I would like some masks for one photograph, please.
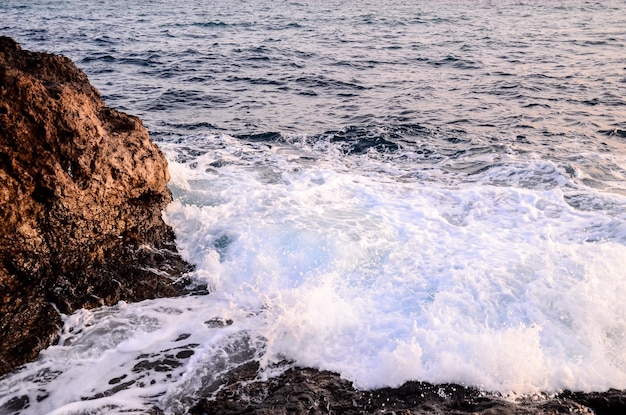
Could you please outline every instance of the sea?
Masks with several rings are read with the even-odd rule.
[[[400,385],[409,380],[466,385],[510,397],[626,387],[626,0],[306,0],[129,0],[1,0],[0,34],[15,38],[24,49],[67,55],[84,71],[109,106],[140,117],[168,160],[174,199],[162,215],[176,233],[178,250],[196,268],[189,276],[199,288],[194,295],[114,305],[65,315],[59,342],[41,352],[37,360],[0,379],[0,414],[143,414],[157,407],[167,414],[184,414],[199,398],[213,395],[235,367],[254,361],[260,363],[259,382],[293,365],[335,371],[362,390]]]

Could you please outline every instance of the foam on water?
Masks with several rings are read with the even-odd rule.
[[[208,271],[208,282],[219,291],[262,302],[268,317],[268,355],[288,356],[302,364],[336,370],[362,387],[397,385],[409,379],[462,382],[497,391],[526,393],[566,388],[585,389],[624,386],[626,357],[619,346],[624,340],[623,307],[626,228],[623,210],[614,217],[605,212],[576,210],[565,201],[563,190],[570,183],[568,175],[546,160],[509,163],[485,174],[478,184],[459,183],[454,186],[392,180],[372,156],[361,156],[354,166],[341,165],[347,158],[289,154],[289,148],[256,146],[234,163],[207,170],[207,166],[243,149],[224,138],[224,148],[195,159],[196,168],[173,163],[180,200],[169,208],[167,218],[179,232],[179,242],[187,257]],[[606,196],[624,207],[623,198]],[[517,186],[504,186],[506,177]],[[263,169],[250,168],[260,162]]]
[[[468,179],[435,167],[418,175],[411,156],[371,152],[347,157],[337,147],[327,143],[321,148],[294,139],[292,143],[249,142],[221,134],[186,138],[183,143],[160,143],[170,160],[171,186],[175,199],[164,215],[175,229],[182,254],[198,267],[193,275],[211,288],[211,295],[149,301],[75,313],[68,317],[59,344],[44,351],[39,360],[0,381],[0,409],[11,399],[29,399],[23,414],[133,411],[157,406],[175,414],[183,411],[196,397],[216,390],[225,371],[256,358],[267,368],[286,359],[302,365],[337,371],[360,387],[396,386],[410,379],[461,383],[507,394],[523,394],[571,389],[584,391],[626,387],[626,281],[626,198],[580,186],[571,173],[549,161],[527,155],[503,161]],[[399,158],[392,166],[385,157]]]
[[[209,301],[204,297],[188,297],[184,299],[166,299],[129,305],[122,302],[114,307],[88,311],[82,310],[65,318],[65,325],[59,343],[44,351],[37,362],[26,366],[0,383],[0,395],[25,400],[31,405],[21,412],[25,414],[126,413],[143,413],[154,405],[168,407],[168,413],[182,413],[200,392],[209,393],[216,390],[225,371],[253,358],[255,354],[254,340],[248,333],[252,315],[234,306],[216,295]],[[0,408],[0,413],[14,413],[7,408],[8,398]]]

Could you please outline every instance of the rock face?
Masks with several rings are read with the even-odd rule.
[[[166,185],[169,179],[166,160],[138,118],[121,113],[104,105],[98,91],[91,86],[86,76],[68,58],[25,51],[10,38],[0,37],[0,375],[35,357],[40,350],[52,342],[60,325],[59,311],[67,314],[78,308],[112,304],[122,300],[134,301],[180,293],[180,286],[174,283],[172,277],[180,276],[189,267],[175,252],[173,232],[162,220],[161,212],[171,197]]]

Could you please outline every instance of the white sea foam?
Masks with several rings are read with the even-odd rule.
[[[262,335],[268,339],[268,356],[288,356],[302,364],[336,370],[362,387],[397,385],[409,379],[462,382],[497,391],[525,393],[565,388],[586,390],[625,386],[626,355],[620,350],[624,340],[622,297],[626,289],[622,276],[626,261],[624,211],[614,216],[603,211],[577,210],[566,202],[562,189],[570,179],[551,162],[531,161],[506,164],[482,176],[480,183],[451,186],[392,180],[375,158],[365,156],[349,167],[345,157],[315,155],[317,162],[295,157],[281,147],[241,146],[223,137],[223,148],[196,158],[197,168],[173,164],[181,200],[171,205],[167,217],[178,231],[180,245],[190,261],[201,264],[210,285],[240,301],[245,298],[262,303],[267,320]],[[207,165],[232,153],[234,145],[239,153],[237,163],[206,171]],[[616,196],[594,195],[623,206],[625,201]],[[262,169],[251,168],[262,159]]]
[[[194,276],[210,286],[212,295],[150,301],[76,313],[67,317],[61,342],[43,352],[40,359],[0,382],[0,406],[11,397],[29,396],[30,406],[23,414],[70,414],[97,408],[111,412],[156,406],[180,412],[197,396],[217,389],[224,371],[252,358],[266,365],[288,358],[299,364],[337,371],[361,388],[398,385],[412,379],[434,382],[457,382],[499,392],[521,394],[569,389],[590,391],[626,387],[626,282],[623,277],[626,266],[626,201],[622,196],[588,190],[585,194],[560,167],[543,160],[511,160],[471,181],[441,179],[435,165],[427,181],[410,175],[411,163],[388,165],[377,155],[338,156],[333,148],[317,149],[303,144],[254,144],[222,135],[196,138],[201,155],[185,156],[181,145],[162,144],[169,157],[175,199],[164,215],[175,230],[182,255],[197,266]]]

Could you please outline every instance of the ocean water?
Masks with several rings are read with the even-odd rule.
[[[231,369],[255,359],[261,363],[261,380],[292,364],[336,371],[362,389],[399,385],[408,380],[460,383],[512,396],[572,390],[595,391],[626,387],[626,3],[622,1],[355,1],[105,1],[7,1],[0,2],[0,34],[14,37],[24,48],[63,54],[73,59],[101,92],[108,105],[139,116],[168,158],[174,199],[163,214],[176,233],[179,250],[196,268],[191,277],[211,293],[80,311],[66,317],[59,343],[42,352],[39,359],[0,379],[0,414],[43,414],[144,413],[155,406],[170,414],[184,413],[199,397],[213,394]]]

